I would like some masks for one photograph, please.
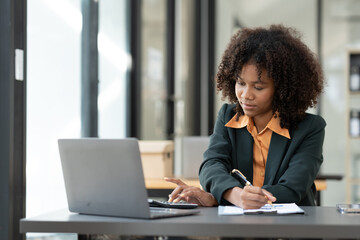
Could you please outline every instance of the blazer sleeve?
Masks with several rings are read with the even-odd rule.
[[[276,179],[272,184],[264,185],[263,188],[269,191],[277,198],[277,202],[294,202],[301,205],[314,205],[314,192],[315,190],[314,181],[319,171],[320,166],[323,161],[322,151],[325,134],[325,129],[326,123],[324,119],[319,116],[313,115],[309,115],[299,126],[294,132],[291,143],[276,173]]]
[[[233,105],[224,104],[218,114],[213,133],[210,138],[209,147],[204,153],[204,160],[200,167],[199,174],[200,183],[205,191],[211,192],[218,202],[220,204],[230,204],[225,200],[222,197],[225,191],[239,185],[238,181],[230,175],[232,168],[232,146],[229,134],[225,125],[228,120],[226,119],[227,113],[233,109]]]

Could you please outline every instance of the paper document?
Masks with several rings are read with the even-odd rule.
[[[294,203],[289,203],[285,204],[272,204],[274,205],[267,204],[262,207],[259,209],[244,209],[239,207],[233,206],[219,206],[218,209],[218,215],[233,215],[254,214],[304,214],[304,210],[299,207]]]

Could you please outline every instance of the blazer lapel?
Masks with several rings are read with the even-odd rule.
[[[236,166],[235,167],[243,173],[251,183],[253,180],[253,139],[251,135],[246,128],[242,128],[240,129],[236,129],[237,133],[236,134],[236,145],[235,143],[236,148],[232,150],[236,151]]]
[[[271,184],[273,184],[274,179],[282,161],[285,152],[288,146],[289,140],[288,138],[284,137],[273,132],[272,135],[268,153],[265,172],[264,185]]]

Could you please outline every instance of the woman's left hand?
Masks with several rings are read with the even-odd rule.
[[[215,198],[212,194],[201,189],[197,187],[189,186],[179,179],[175,178],[164,178],[166,182],[167,181],[176,184],[177,186],[172,192],[169,196],[169,202],[178,202],[182,200],[183,200],[190,203],[195,203],[199,205],[199,206],[210,207],[218,205],[218,204]]]

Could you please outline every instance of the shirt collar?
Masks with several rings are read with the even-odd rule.
[[[280,123],[280,118],[278,117],[279,113],[275,113],[265,128],[266,129],[267,128],[280,135],[285,137],[289,139],[291,139],[288,128],[281,128]],[[253,124],[253,121],[249,117],[245,115],[241,115],[238,120],[236,120],[237,116],[237,114],[235,114],[233,118],[228,122],[224,125],[227,127],[234,128],[242,128]]]
[[[236,120],[237,116],[237,114],[235,114],[233,118],[227,123],[225,125],[226,127],[235,128],[242,128],[248,125],[249,121],[249,117],[245,115],[241,115],[238,120]]]

